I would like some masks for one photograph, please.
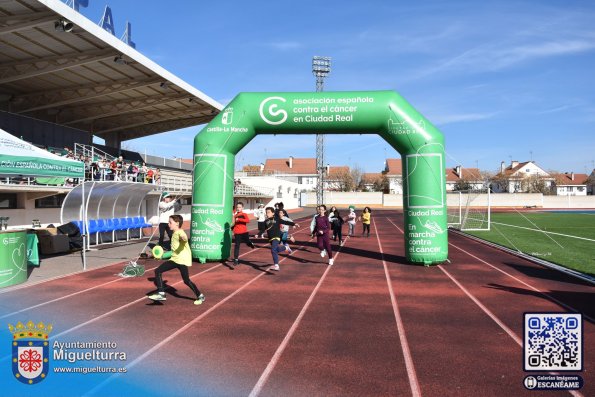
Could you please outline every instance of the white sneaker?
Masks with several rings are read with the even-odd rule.
[[[329,261],[329,263],[328,264],[332,266],[334,263],[334,259],[330,258]]]
[[[287,246],[286,244],[285,249],[288,255],[290,255],[292,252],[292,250],[288,244]]]
[[[268,270],[275,271],[279,271],[280,269],[279,265],[277,264],[275,264],[268,269]]]
[[[344,240],[340,242],[340,246],[344,246],[345,242]]]
[[[327,253],[326,250],[322,250],[320,253],[321,257],[325,258],[323,257],[325,257]]]

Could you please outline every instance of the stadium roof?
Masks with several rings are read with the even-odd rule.
[[[222,109],[222,105],[166,70],[59,0],[0,0],[0,108],[10,112],[83,130],[110,140],[115,138],[118,142],[208,122]],[[61,20],[70,21],[75,25],[71,32],[56,30],[55,24]]]

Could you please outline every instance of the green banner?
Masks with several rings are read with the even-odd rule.
[[[444,151],[444,136],[426,119],[393,90],[368,92],[272,93],[241,93],[196,136],[194,147],[194,177],[191,234],[191,246],[193,257],[201,261],[228,259],[231,243],[230,226],[233,208],[234,167],[235,155],[258,134],[378,134],[405,158],[404,176],[405,248],[407,260],[414,263],[434,264],[446,261],[448,254]]]
[[[0,173],[4,174],[25,175],[36,175],[64,177],[82,178],[84,173],[84,166],[82,162],[53,160],[40,157],[34,157],[16,156],[0,155]]]
[[[27,248],[26,231],[8,231],[0,232],[0,289],[9,286],[19,284],[27,280]]]

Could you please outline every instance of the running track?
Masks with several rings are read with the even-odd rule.
[[[292,256],[281,255],[281,272],[266,272],[272,260],[264,240],[257,240],[258,249],[242,248],[241,264],[235,271],[220,263],[196,264],[190,269],[193,279],[208,298],[202,306],[193,306],[189,290],[174,271],[163,275],[178,297],[169,295],[166,304],[152,304],[144,295],[154,290],[148,278],[159,261],[146,261],[147,273],[143,278],[119,279],[113,275],[122,269],[122,263],[18,289],[0,291],[0,318],[5,324],[31,320],[54,324],[51,341],[114,341],[128,355],[125,363],[99,363],[105,366],[128,366],[126,375],[91,375],[50,373],[47,379],[35,386],[25,386],[11,379],[9,343],[3,343],[0,350],[0,378],[12,396],[23,395],[65,396],[76,395],[259,396],[524,396],[569,396],[569,392],[544,392],[524,390],[521,349],[523,312],[583,312],[584,372],[585,387],[577,395],[595,395],[594,359],[595,313],[592,286],[451,233],[448,264],[431,267],[412,266],[404,262],[402,215],[395,211],[374,211],[371,237],[348,239],[344,247],[335,252],[335,266],[327,266],[306,231],[310,220],[301,222]],[[4,341],[11,336],[5,328]]]

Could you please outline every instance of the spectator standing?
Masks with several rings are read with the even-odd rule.
[[[169,218],[174,214],[175,210],[174,205],[177,201],[172,199],[171,195],[167,192],[163,192],[161,198],[159,205],[159,209],[160,213],[159,218],[159,238],[158,245],[164,248],[164,238],[166,232],[171,242],[172,232],[168,225],[169,223]]]

